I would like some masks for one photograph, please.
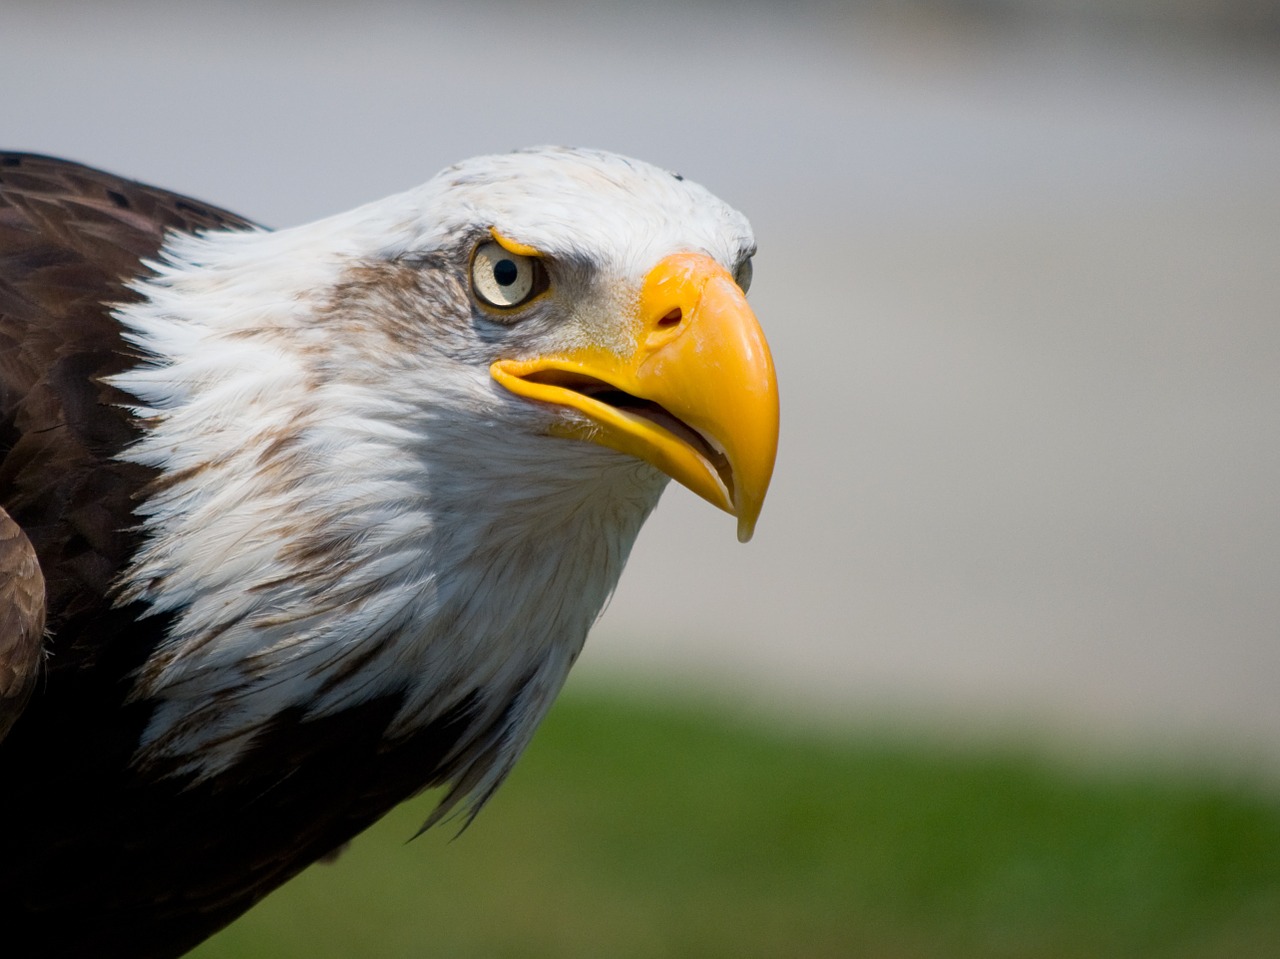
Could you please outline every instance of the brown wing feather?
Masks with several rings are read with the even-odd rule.
[[[44,582],[34,550],[27,538],[4,510],[0,508],[0,740],[3,740],[25,706],[39,674],[45,619],[45,593]]]

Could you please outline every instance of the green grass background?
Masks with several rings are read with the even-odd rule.
[[[480,957],[784,959],[964,957],[1124,957],[1280,957],[1280,802],[1275,792],[1171,773],[1128,772],[1117,762],[1065,766],[1007,748],[950,747],[876,733],[825,735],[737,720],[722,713],[644,701],[630,695],[575,691],[562,697],[508,783],[461,836],[448,823],[406,844],[433,805],[429,795],[402,806],[364,835],[334,864],[313,867],[193,954],[201,959],[241,957]]]

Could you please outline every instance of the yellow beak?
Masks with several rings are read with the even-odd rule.
[[[643,283],[634,320],[634,342],[623,354],[593,345],[526,360],[500,360],[490,367],[494,379],[517,395],[574,409],[587,418],[555,428],[556,434],[591,441],[642,459],[738,519],[738,539],[750,540],[771,478],[778,440],[779,416],[777,385],[771,356],[759,324],[732,276],[709,256],[682,252],[666,257],[651,270]]]

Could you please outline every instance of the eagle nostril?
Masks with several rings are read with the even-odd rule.
[[[683,316],[681,307],[675,307],[657,321],[658,328],[669,328],[678,325],[681,321]]]

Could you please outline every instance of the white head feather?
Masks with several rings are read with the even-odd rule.
[[[596,445],[545,435],[558,412],[512,396],[492,382],[487,367],[495,359],[614,335],[648,268],[670,252],[703,252],[732,268],[753,243],[747,220],[697,185],[649,165],[603,152],[546,148],[467,161],[444,171],[420,188],[299,228],[171,237],[152,276],[134,286],[143,299],[117,311],[129,339],[148,359],[113,382],[136,398],[145,435],[126,457],[159,470],[159,480],[140,509],[147,541],[122,584],[121,601],[140,600],[175,617],[169,637],[138,677],[136,696],[158,702],[139,759],[203,777],[229,767],[272,717],[290,708],[321,717],[384,694],[403,697],[387,737],[404,736],[479,693],[469,719],[475,729],[455,767],[455,782],[481,798],[505,775],[563,682],[667,479],[646,464]],[[565,263],[562,286],[535,317],[509,327],[477,316],[468,289],[468,256],[491,228]]]

